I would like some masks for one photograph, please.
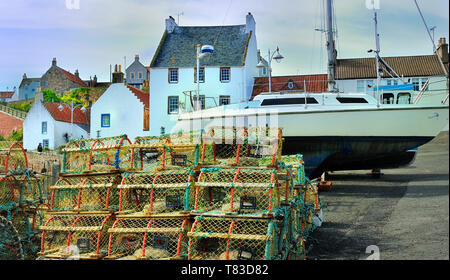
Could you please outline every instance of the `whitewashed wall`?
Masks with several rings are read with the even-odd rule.
[[[97,131],[100,131],[100,137],[111,137],[126,134],[131,141],[138,136],[149,136],[148,131],[143,131],[144,104],[122,83],[117,83],[111,85],[104,93],[94,104],[91,109],[91,138],[97,138]],[[110,114],[110,127],[101,127],[101,114]]]
[[[178,115],[168,115],[168,96],[179,96],[179,103],[185,103],[185,97],[182,91],[196,90],[197,86],[194,82],[194,68],[179,68],[179,79],[178,83],[168,83],[168,68],[152,68],[150,71],[151,80],[150,87],[150,135],[160,135],[160,130],[161,126],[165,127],[165,132],[169,133],[177,121]],[[200,95],[206,95],[205,108],[214,107],[216,103],[219,104],[219,95],[230,95],[230,103],[238,103],[247,97],[251,92],[246,85],[247,80],[245,77],[245,72],[244,67],[231,67],[230,82],[226,83],[220,82],[220,67],[205,67],[205,82],[200,84]],[[190,108],[189,98],[186,98],[187,107]],[[215,103],[210,97],[215,97]]]
[[[71,130],[71,124],[65,122],[55,121],[40,101],[36,101],[33,105],[28,113],[23,125],[23,143],[25,149],[33,150],[37,149],[38,144],[43,142],[44,138],[49,140],[49,149],[55,149],[61,145],[66,144],[65,138],[62,136],[66,133],[70,134]],[[73,134],[75,139],[79,138],[82,136],[87,139],[88,133],[80,127],[74,124],[73,127]],[[42,135],[42,122],[47,121],[47,133]]]
[[[49,148],[54,150],[55,146],[54,136],[55,134],[55,122],[48,111],[45,108],[40,101],[36,101],[33,105],[27,115],[23,123],[23,144],[25,149],[32,150],[36,149],[39,143],[42,143],[44,139],[49,139]],[[42,135],[42,122],[47,121],[47,133]]]
[[[71,134],[71,123],[63,122],[59,121],[55,121],[54,124],[54,139],[55,147],[50,149],[58,148],[57,147],[61,145],[66,144],[66,141],[64,137],[64,134]],[[90,136],[89,135],[87,131],[83,129],[79,126],[75,124],[73,124],[73,139],[79,139],[82,137],[81,136],[86,139]]]

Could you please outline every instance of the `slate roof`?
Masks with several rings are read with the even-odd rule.
[[[438,59],[435,55],[423,55],[421,56],[386,57],[382,57],[389,65],[393,69],[401,76],[410,77],[436,76],[445,75]],[[351,79],[357,79],[376,78],[376,65],[375,58],[354,58],[350,59],[338,59],[336,67],[336,80]],[[384,71],[385,77],[390,77]]]
[[[278,76],[272,77],[272,91],[277,92],[281,91],[288,92],[304,92],[304,86],[306,80],[306,92],[311,93],[321,93],[327,91],[327,74],[318,74],[316,75],[302,75],[282,76]],[[268,77],[256,77],[254,81],[254,85],[252,94],[252,98],[258,95],[263,92],[269,92]],[[291,89],[288,88],[288,83],[293,81],[293,88]]]
[[[41,78],[24,78],[26,79],[22,79],[21,84],[20,83],[19,88],[23,88],[25,85],[26,84],[31,84],[33,82],[40,82],[41,80]]]
[[[156,52],[150,67],[196,67],[196,45],[214,45],[214,52],[201,59],[202,66],[243,66],[246,55],[248,42],[251,34],[246,32],[246,25],[232,25],[230,26],[206,26],[202,27],[176,26],[172,33],[166,32],[161,39],[160,46]]]
[[[62,106],[64,107],[62,111],[59,110],[60,103],[47,102],[43,102],[44,107],[45,107],[50,114],[56,121],[60,121],[64,122],[71,123],[71,111],[69,107],[64,105]],[[73,118],[73,123],[76,124],[89,125],[90,113],[90,108],[86,108],[86,113],[82,112],[80,107],[78,107],[74,109]]]

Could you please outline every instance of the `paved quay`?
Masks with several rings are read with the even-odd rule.
[[[331,173],[328,179],[334,183],[331,192],[320,192],[321,200],[329,206],[324,211],[324,223],[312,236],[314,240],[310,242],[313,246],[308,255],[308,259],[352,260],[357,259],[366,259],[374,254],[365,252],[367,247],[373,245],[377,246],[379,250],[379,259],[386,260],[449,259],[449,131],[442,133],[432,141],[419,148],[415,161],[410,166],[403,168],[382,170],[383,174],[380,179],[375,179],[368,175],[368,171],[346,171]]]

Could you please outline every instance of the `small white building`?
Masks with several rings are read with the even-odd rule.
[[[197,84],[196,79],[196,51],[197,45],[210,45],[214,46],[214,53],[203,56],[200,60],[199,97],[201,108],[206,108],[249,100],[253,89],[254,77],[259,76],[259,70],[256,66],[259,61],[255,31],[256,24],[252,14],[248,13],[245,24],[228,26],[178,26],[172,17],[166,20],[166,29],[152,60],[150,67],[150,91],[152,98],[150,98],[150,135],[155,136],[165,133],[170,133],[181,113],[192,110],[196,105]]]
[[[88,109],[84,112],[78,107],[74,109],[73,116],[73,126],[71,123],[71,111],[69,107],[64,105],[62,110],[59,109],[60,103],[44,102],[40,100],[36,100],[27,115],[23,123],[23,140],[24,148],[30,150],[36,150],[40,142],[44,148],[55,149],[61,145],[68,143],[71,133],[73,139],[85,138],[89,138],[89,116],[90,110]]]
[[[91,138],[110,137],[126,134],[131,141],[138,136],[148,136],[149,94],[143,91],[123,83],[113,83],[109,87],[93,105],[91,109]]]
[[[2,101],[9,102],[18,100],[18,93],[16,89],[16,87],[14,87],[13,91],[0,91],[0,101]]]

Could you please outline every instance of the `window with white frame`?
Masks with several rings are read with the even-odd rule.
[[[43,148],[49,148],[49,139],[44,139],[43,142]]]
[[[225,96],[221,95],[220,97],[219,95],[219,105],[226,105],[230,104],[230,96]]]
[[[41,129],[42,134],[47,134],[47,122],[45,121],[46,122],[42,122]]]
[[[220,70],[220,81],[223,82],[229,82],[230,80],[230,68],[228,67],[221,67]]]
[[[179,112],[179,97],[177,96],[169,96],[168,99],[168,114],[178,114]]]
[[[170,68],[169,71],[169,83],[178,83],[178,69],[176,68]]]
[[[200,67],[199,72],[199,82],[201,83],[205,82],[205,71],[204,67]],[[194,68],[194,81],[196,84],[197,80],[197,68]]]

